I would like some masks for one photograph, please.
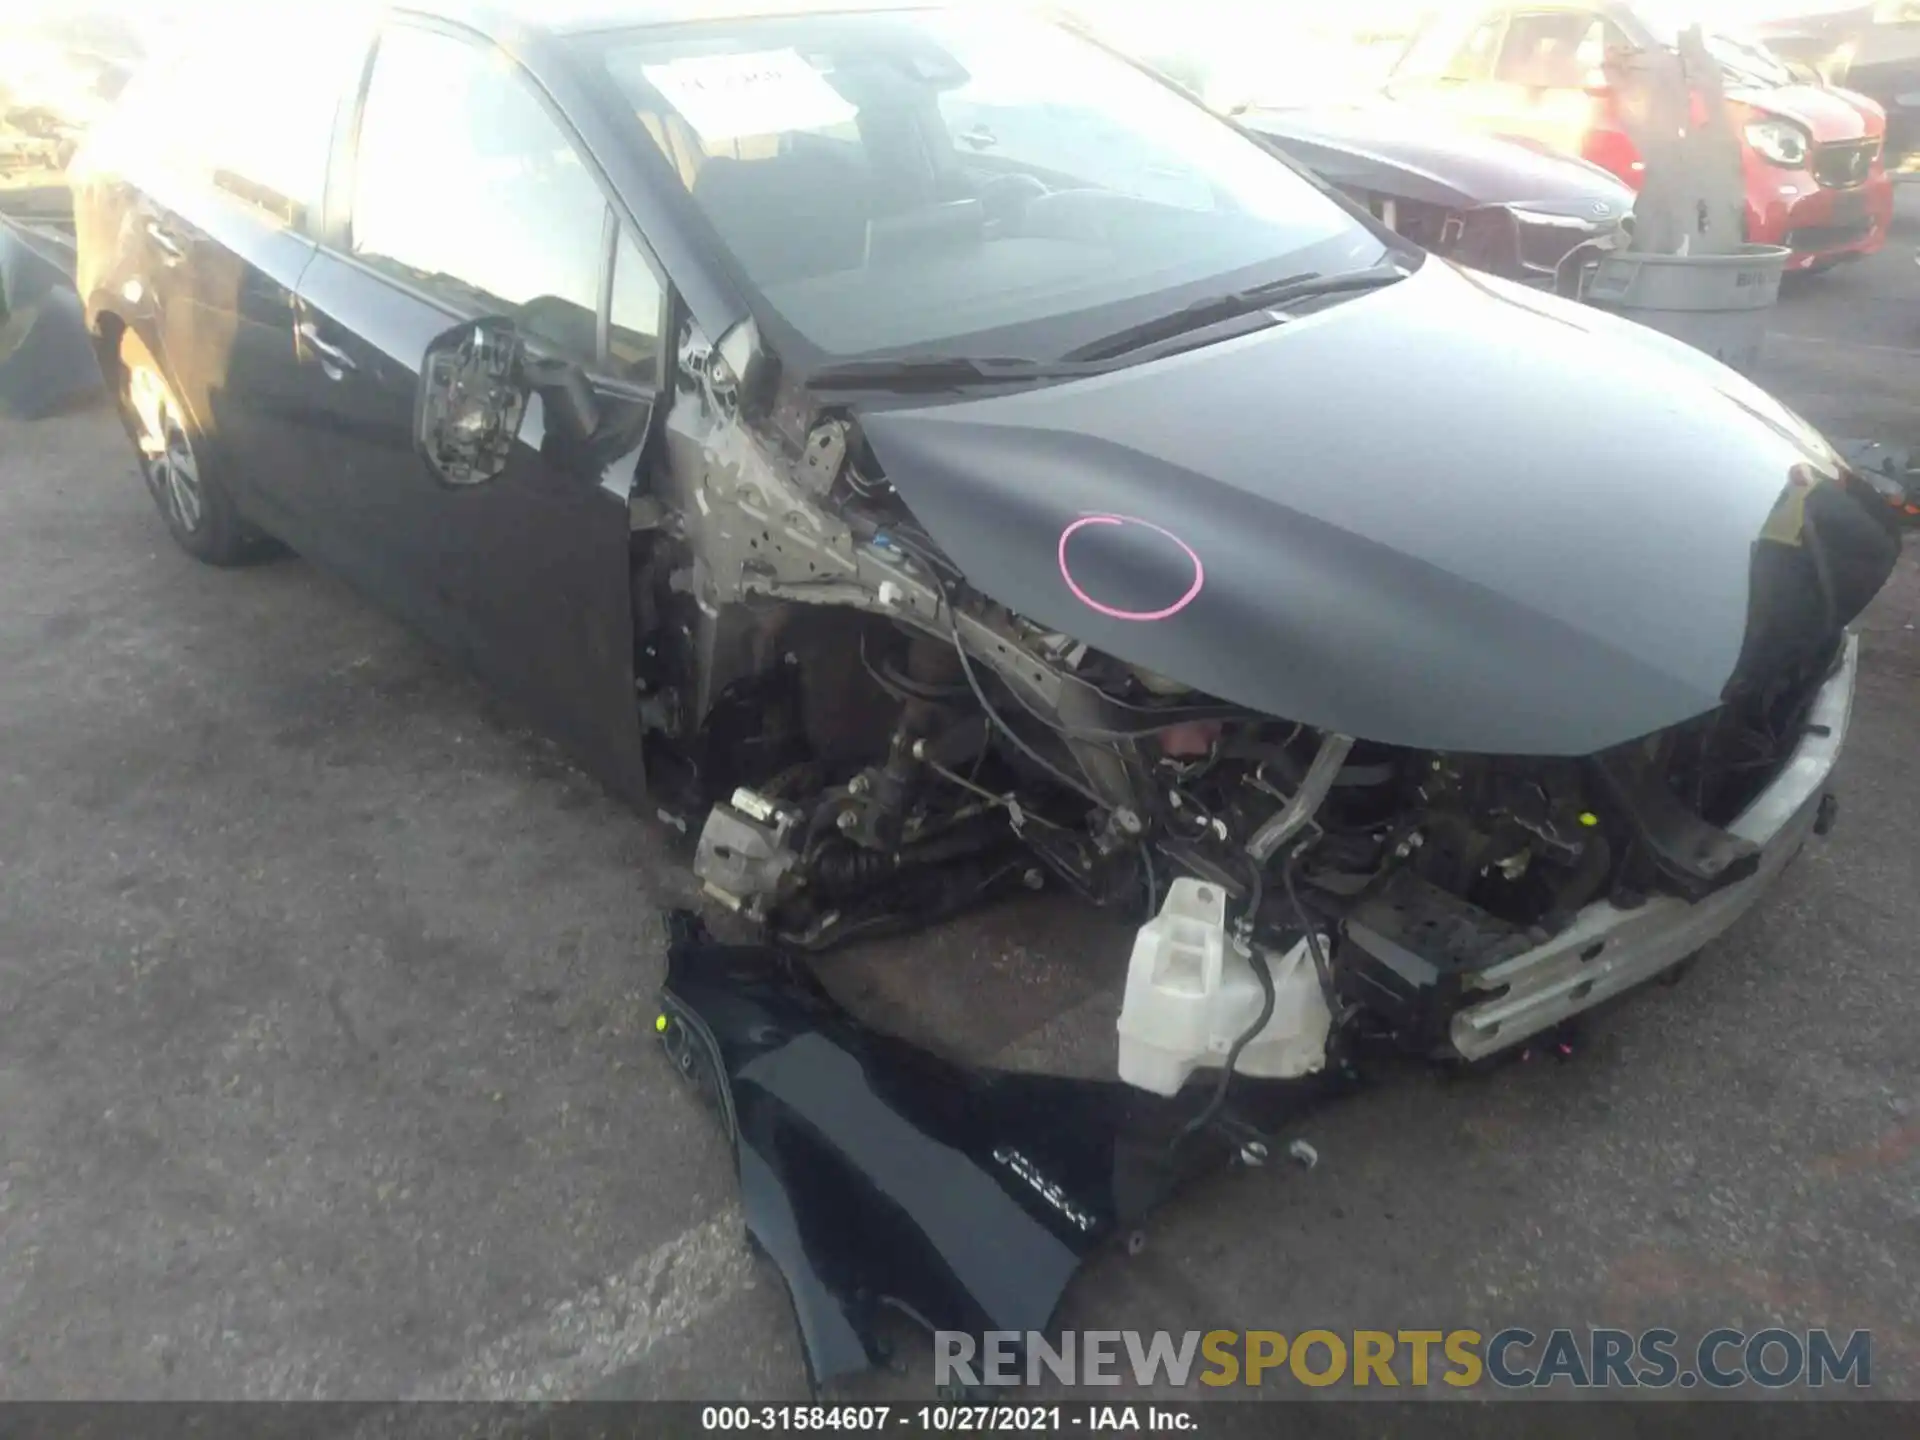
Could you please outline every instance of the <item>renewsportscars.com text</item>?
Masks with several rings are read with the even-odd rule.
[[[1222,1387],[1294,1383],[1310,1387],[1494,1386],[1510,1389],[1816,1388],[1871,1386],[1872,1337],[1869,1331],[1712,1329],[1690,1342],[1671,1329],[1627,1330],[1598,1327],[1582,1329],[1425,1330],[1140,1332],[1136,1331],[1068,1331],[1054,1339],[1039,1333],[989,1332],[983,1337],[942,1331],[934,1336],[936,1383],[999,1386],[1021,1385]]]

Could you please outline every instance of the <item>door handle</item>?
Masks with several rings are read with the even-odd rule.
[[[184,258],[184,247],[159,221],[151,220],[145,224],[145,233],[155,246],[173,262]]]
[[[997,145],[997,137],[985,125],[978,125],[954,137],[977,151],[991,148]]]
[[[357,370],[358,364],[347,351],[320,339],[316,325],[311,322],[303,322],[296,328],[302,343],[319,358],[323,368],[330,378],[338,380],[347,372]]]

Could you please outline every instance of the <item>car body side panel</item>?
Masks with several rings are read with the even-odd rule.
[[[148,191],[141,212],[161,280],[161,329],[167,339],[166,364],[200,430],[202,443],[222,456],[224,481],[241,507],[272,522],[277,458],[282,450],[286,412],[296,403],[300,387],[294,344],[294,296],[315,247],[308,238],[212,188],[195,187],[170,206]]]
[[[76,283],[89,331],[102,335],[117,323],[135,331],[163,369],[198,430],[202,452],[219,463],[222,481],[244,514],[278,533],[278,509],[266,465],[282,448],[286,413],[299,387],[294,351],[293,297],[314,247],[307,237],[193,176],[150,164],[135,177],[107,168],[86,168],[75,177]]]
[[[348,357],[349,367],[328,364],[317,351],[306,356],[311,493],[302,498],[303,527],[329,563],[533,712],[617,792],[637,801],[645,786],[633,689],[633,639],[629,574],[630,490],[638,456],[629,454],[592,476],[546,455],[537,396],[505,474],[468,490],[444,486],[416,449],[413,430],[419,366],[429,342],[460,318],[354,262],[323,252],[310,267],[300,298],[301,322],[320,342]]]
[[[146,222],[172,208],[148,192],[156,185],[166,193],[174,189],[167,176],[148,177],[145,188],[116,168],[84,164],[73,177],[73,209],[76,239],[75,281],[90,333],[101,334],[118,324],[134,330],[164,367],[174,369],[164,322],[177,278],[169,257],[156,246]],[[111,353],[101,359],[111,363]]]

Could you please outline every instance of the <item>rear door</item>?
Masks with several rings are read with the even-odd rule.
[[[335,121],[367,42],[366,32],[336,24],[320,27],[288,20],[255,23],[208,32],[216,67],[199,102],[197,120],[205,135],[204,201],[179,239],[196,257],[184,268],[193,280],[167,325],[176,348],[191,343],[205,427],[238,457],[229,469],[244,505],[272,529],[297,545],[307,540],[298,507],[315,463],[305,424],[296,340],[297,286],[313,255]]]
[[[120,222],[119,247],[134,258],[117,297],[128,304],[127,280],[134,281],[136,322],[175,384],[207,447],[218,452],[230,487],[245,510],[297,541],[286,520],[284,484],[301,463],[288,434],[288,409],[297,402],[294,299],[299,279],[312,255],[336,107],[349,82],[354,47],[340,27],[316,30],[289,22],[218,26],[128,98],[127,110],[112,121],[109,156],[136,180]],[[297,56],[296,83],[289,83],[288,63]]]
[[[358,108],[337,212],[300,288],[298,325],[309,406],[327,416],[324,472],[311,499],[323,511],[339,567],[525,704],[617,788],[637,795],[641,776],[634,704],[629,555],[631,489],[660,377],[665,288],[639,237],[621,225],[596,170],[536,82],[499,51],[467,33],[402,23],[380,36]],[[508,314],[548,349],[586,364],[603,401],[636,435],[634,447],[596,476],[553,462],[542,452],[543,419],[536,399],[507,472],[490,482],[457,490],[443,485],[416,452],[412,429],[421,356],[430,341],[461,319]]]

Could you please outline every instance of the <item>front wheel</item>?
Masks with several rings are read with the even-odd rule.
[[[210,473],[196,444],[193,423],[143,342],[129,330],[120,343],[121,376],[119,403],[137,450],[137,460],[150,493],[176,543],[189,554],[206,563],[219,566],[237,565],[260,551],[260,538],[246,525],[216,473]]]

